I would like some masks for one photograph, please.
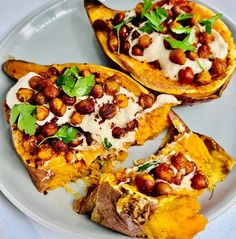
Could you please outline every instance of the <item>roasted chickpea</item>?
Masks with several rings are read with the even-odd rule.
[[[38,148],[38,155],[37,153],[38,159],[39,159],[43,161],[47,161],[51,159],[53,156],[55,152],[54,151],[50,145],[48,144],[44,144]]]
[[[156,177],[163,180],[168,182],[172,182],[173,178],[175,175],[173,170],[169,164],[165,163],[161,163],[161,164],[157,166],[154,170],[154,173],[155,177]]]
[[[210,75],[209,71],[205,71],[207,70],[200,72],[202,73],[197,74],[197,76],[195,80],[195,82],[199,84],[200,85],[205,85],[210,83],[212,79],[211,74]]]
[[[125,54],[129,54],[129,50],[131,45],[130,44],[128,41],[123,41],[121,42],[120,51]]]
[[[176,5],[172,7],[171,10],[172,16],[174,20],[181,12],[181,8],[177,5]]]
[[[139,38],[138,43],[138,47],[142,49],[148,48],[152,43],[152,39],[149,35],[145,34],[146,35],[143,35]]]
[[[161,66],[159,60],[156,60],[152,62],[149,62],[151,66],[155,69],[157,69],[161,70]]]
[[[112,135],[114,138],[118,138],[119,139],[125,136],[126,132],[126,130],[122,128],[118,127],[114,127],[112,131]]]
[[[182,181],[184,176],[182,172],[177,172],[175,176],[174,176],[172,180],[174,180],[171,182],[177,185],[181,185]]]
[[[125,16],[125,13],[124,12],[120,12],[118,13],[114,16],[113,21],[112,21],[114,26],[117,25],[124,20]]]
[[[62,152],[66,152],[68,149],[68,145],[61,141],[56,139],[53,139],[51,142],[51,144],[53,148],[55,151],[60,153]]]
[[[52,100],[49,105],[50,105],[50,109],[52,112],[53,113],[57,116],[60,117],[64,115],[67,109],[66,105],[65,105],[61,99],[57,98],[56,98]]]
[[[176,28],[182,27],[183,26],[179,23],[175,21],[170,21],[172,22],[168,23],[168,27],[171,32],[174,32],[172,31]]]
[[[207,188],[209,183],[208,184],[208,180],[207,177],[199,172],[196,173],[198,174],[195,174],[191,180],[191,187],[195,189],[200,190]]]
[[[104,120],[110,119],[114,118],[117,113],[117,109],[115,105],[111,103],[107,103],[105,104],[100,108],[99,113],[100,117]]]
[[[141,14],[143,10],[144,4],[142,3],[138,3],[135,8],[135,11],[137,16],[141,16]]]
[[[173,63],[181,65],[184,65],[186,61],[186,56],[184,51],[180,49],[173,49],[170,53],[169,58]]]
[[[188,20],[188,24],[192,27],[196,26],[198,24],[198,20],[197,17],[193,16],[195,17],[193,17],[189,19]]]
[[[53,83],[51,81],[44,78],[40,76],[34,76],[29,80],[29,84],[31,88],[35,90],[40,91],[44,90],[47,86],[53,85]]]
[[[193,68],[187,67],[185,68],[180,70],[178,74],[179,80],[180,83],[187,84],[191,84],[193,82],[194,78],[194,73],[192,69]]]
[[[34,91],[32,89],[24,88],[20,88],[16,94],[17,97],[19,101],[24,102],[29,102],[33,96],[34,95]]]
[[[115,95],[114,100],[114,101],[117,107],[118,106],[120,108],[126,108],[128,105],[128,99],[126,95],[124,94],[117,94],[119,95]]]
[[[132,40],[137,39],[140,35],[140,34],[136,29],[132,34]]]
[[[66,94],[63,94],[61,98],[61,99],[65,105],[70,106],[74,105],[76,101],[76,97],[70,97]]]
[[[25,136],[23,139],[23,146],[26,152],[29,152],[31,154],[35,153],[37,150],[38,141],[36,137],[34,136]]]
[[[57,130],[58,132],[58,127],[56,123],[50,122],[49,122],[45,124],[41,127],[41,132],[44,136],[49,137],[47,136],[51,136],[55,134],[56,134]]]
[[[107,26],[106,22],[100,19],[98,19],[93,23],[93,27],[95,31],[107,31],[108,30],[108,26]]]
[[[118,50],[118,44],[119,44],[117,35],[115,34],[117,33],[111,32],[109,34],[108,40],[108,44],[111,51],[114,52]]]
[[[65,160],[66,158],[67,163],[73,164],[77,161],[75,152],[73,151],[75,150],[70,150],[68,151],[67,151],[65,155]]]
[[[104,93],[103,84],[95,84],[93,88],[92,89],[91,94],[90,92],[91,96],[93,96],[95,98],[99,98],[103,97]]]
[[[128,131],[132,131],[138,127],[138,121],[135,119],[133,120],[128,123],[127,122],[126,130]]]
[[[206,32],[202,33],[199,33],[198,36],[199,42],[204,45],[204,44],[208,44],[214,41],[214,36],[211,34],[209,34]]]
[[[83,115],[90,114],[94,112],[95,110],[95,102],[91,99],[84,99],[86,100],[81,100],[77,105],[76,103],[75,107],[78,113],[82,114]]]
[[[43,105],[47,103],[47,100],[45,96],[42,92],[38,92],[40,93],[35,94],[33,98],[33,102],[34,102],[38,105]]]
[[[56,87],[53,85],[49,85],[51,86],[46,87],[43,92],[47,99],[52,100],[58,97],[60,93],[60,90]]]
[[[212,61],[212,64],[211,71],[218,76],[222,75],[222,73],[223,75],[227,67],[226,61],[223,59],[218,58],[214,58]]]
[[[122,26],[119,32],[120,38],[122,39],[126,39],[126,38],[129,34],[130,33],[130,29],[127,25],[123,25],[125,26]]]
[[[150,174],[146,173],[140,173],[142,174],[138,174],[135,179],[137,186],[140,192],[144,193],[148,195],[149,195],[153,192],[155,185],[155,179]]]
[[[78,137],[77,138],[73,140],[68,144],[72,147],[76,147],[80,145],[82,145],[83,141],[84,140]]]
[[[115,76],[113,77],[112,77],[106,80],[105,83],[105,91],[108,95],[112,95],[113,96],[117,94],[120,90],[120,84],[115,80]]]
[[[206,58],[206,59],[210,57],[211,53],[211,47],[208,45],[202,45],[199,47],[197,52],[199,57],[202,58]]]
[[[85,69],[81,71],[81,75],[84,77],[86,77],[92,74],[90,70],[89,69]]]
[[[60,72],[54,67],[50,67],[48,70],[48,74],[53,77],[54,76],[59,76],[60,74]]]
[[[136,45],[132,47],[132,54],[135,56],[143,56],[143,50]]]
[[[150,95],[142,93],[139,97],[139,105],[144,109],[152,107],[152,106],[154,102],[154,98]]]
[[[188,58],[193,61],[196,61],[194,60],[198,59],[198,54],[196,52],[188,51],[186,53],[187,58]]]
[[[83,118],[83,116],[79,113],[75,111],[74,111],[71,116],[70,119],[71,124],[76,125],[80,124],[82,122]]]
[[[170,44],[167,40],[164,39],[163,42],[164,47],[168,50],[171,50],[172,48]]]
[[[42,121],[46,119],[48,117],[49,113],[49,109],[45,106],[38,106],[36,107],[36,111],[35,115],[37,120]]]
[[[168,184],[164,182],[159,182],[157,183],[156,183],[154,191],[155,196],[160,196],[164,195],[171,194],[173,191],[172,187]]]

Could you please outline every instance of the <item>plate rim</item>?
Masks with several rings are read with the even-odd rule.
[[[39,216],[20,203],[19,201],[15,199],[13,194],[10,193],[0,180],[0,190],[9,201],[17,208],[23,213],[31,219],[40,224],[51,230],[59,232],[68,234],[72,236],[78,236],[78,234],[70,231],[55,224],[54,224],[47,220]],[[44,13],[45,11],[49,11],[50,9],[70,0],[51,0],[51,1],[42,5],[31,12],[21,19],[18,23],[14,24],[0,40],[0,50],[7,42],[19,29],[24,27],[30,21]],[[236,204],[236,196],[230,200],[223,206],[215,212],[210,216],[208,217],[209,223],[215,219],[220,216]],[[191,0],[198,3],[199,3],[216,12],[223,12],[218,8],[213,6],[209,3],[205,3],[204,0]],[[223,15],[223,19],[227,26],[230,24],[236,28],[236,22],[231,17],[224,13]],[[91,239],[91,237],[79,234],[81,239]],[[232,34],[234,41],[234,43],[236,39],[236,35],[235,36]],[[77,0],[82,1],[84,0]],[[236,30],[235,33],[236,34]]]

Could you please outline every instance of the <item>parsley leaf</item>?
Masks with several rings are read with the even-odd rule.
[[[144,0],[144,4],[141,16],[143,18],[146,13],[151,9],[153,0]]]
[[[103,145],[105,149],[109,149],[112,148],[113,145],[108,141],[108,138],[105,138],[103,142]]]
[[[192,14],[184,14],[183,13],[179,14],[176,18],[175,21],[182,21],[187,20],[191,18],[193,18],[194,15]]]
[[[189,27],[177,26],[179,27],[176,27],[172,29],[171,29],[174,33],[179,34],[189,34],[191,32],[191,28]]]
[[[130,17],[130,18],[124,20],[119,23],[118,25],[114,26],[115,31],[116,29],[118,40],[118,54],[120,51],[120,29],[126,24],[134,19],[134,17]]]
[[[155,164],[151,163],[147,163],[145,164],[144,164],[138,167],[138,172],[142,172],[146,170],[153,165]]]
[[[157,7],[155,11],[151,11],[150,13],[145,13],[144,15],[147,19],[148,20],[148,24],[155,30],[158,32],[162,31],[163,30],[163,26],[160,24],[163,22],[167,19],[168,15],[168,11],[160,7]]]
[[[216,15],[207,19],[202,19],[204,20],[200,21],[200,24],[205,25],[205,31],[209,34],[211,34],[212,30],[212,25],[219,19],[224,15],[222,14],[216,14]]]
[[[172,48],[177,49],[181,49],[185,51],[194,51],[194,52],[196,51],[196,47],[193,46],[193,45],[186,41],[180,41],[173,38],[167,37],[165,38],[164,38],[171,46]]]
[[[71,66],[73,67],[67,69],[63,74],[63,75],[58,77],[57,81],[57,85],[62,88],[62,89],[65,93],[71,97],[78,97],[88,95],[91,91],[95,83],[95,75],[92,74],[85,77],[83,77],[79,76],[79,68],[75,66]]]
[[[34,114],[36,107],[36,106],[28,104],[29,103],[23,103],[21,104],[15,104],[11,110],[10,115],[10,124],[12,125],[17,122],[17,126],[19,130],[23,131],[27,134],[32,135],[34,135],[36,131],[36,119],[34,115]]]
[[[153,30],[153,29],[152,25],[148,22],[146,22],[144,26],[139,29],[140,31],[150,34]]]
[[[60,128],[55,135],[51,136],[48,137],[44,139],[40,142],[38,146],[42,145],[42,143],[49,139],[55,138],[67,144],[71,142],[76,136],[78,132],[78,130],[72,127],[69,128],[67,125],[65,125],[61,127]]]

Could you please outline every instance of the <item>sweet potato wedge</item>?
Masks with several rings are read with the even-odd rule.
[[[97,40],[105,54],[108,58],[120,68],[131,75],[136,80],[148,88],[158,93],[158,92],[172,94],[182,101],[183,104],[191,104],[195,102],[199,102],[208,101],[220,97],[227,86],[235,70],[235,44],[229,29],[220,19],[213,25],[213,29],[220,34],[220,35],[228,45],[228,52],[226,58],[225,57],[227,64],[224,65],[224,70],[223,74],[212,76],[212,80],[205,82],[205,77],[203,83],[199,83],[196,79],[198,74],[195,74],[195,77],[191,83],[184,83],[178,80],[172,78],[163,73],[164,65],[153,67],[150,61],[140,60],[135,59],[142,56],[142,48],[137,54],[136,58],[130,56],[131,53],[124,53],[128,49],[121,51],[113,50],[109,46],[109,34],[116,35],[115,27],[119,26],[119,24],[123,24],[124,20],[120,22],[116,23],[118,20],[114,23],[116,14],[127,14],[125,20],[129,19],[129,16],[134,15],[133,12],[121,11],[108,8],[102,3],[97,0],[85,0],[84,2],[86,10],[92,26],[93,26]],[[158,1],[154,3],[153,8],[159,6],[168,5],[166,8],[171,17],[171,7],[176,6],[184,11],[185,9],[187,14],[192,14],[200,19],[199,22],[204,19],[214,16],[214,13],[206,7],[198,3],[185,0],[173,0],[169,1]],[[127,23],[128,29],[126,41],[130,42],[130,37],[129,32],[133,33],[131,22]],[[142,4],[140,9],[140,5],[136,9],[136,14],[142,10]],[[138,29],[138,34],[142,36],[144,33]],[[175,65],[170,69],[174,70]],[[210,69],[210,73],[212,74],[212,69]],[[143,19],[142,21],[141,26],[143,26]],[[168,32],[167,37],[170,35]],[[202,69],[207,70],[202,67]]]

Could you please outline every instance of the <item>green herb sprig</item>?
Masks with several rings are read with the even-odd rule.
[[[176,18],[175,21],[184,21],[192,18],[195,16],[192,14],[184,14],[183,13],[179,14]]]
[[[76,138],[78,131],[78,130],[72,127],[67,127],[69,126],[65,125],[61,127],[60,128],[56,133],[55,135],[51,136],[48,137],[42,140],[38,145],[38,147],[43,144],[46,140],[54,138],[59,140],[67,144],[69,143]]]
[[[103,144],[104,148],[108,150],[108,149],[112,148],[113,145],[108,141],[108,138],[104,138]]]
[[[35,112],[36,106],[28,104],[29,103],[23,103],[21,104],[15,104],[11,110],[10,113],[10,124],[12,125],[17,122],[17,128],[20,130],[25,132],[26,134],[33,135],[35,134],[37,125],[36,124],[36,119],[34,114]]]
[[[204,19],[200,21],[201,26],[202,25],[205,25],[205,31],[209,34],[211,34],[212,30],[212,26],[213,26],[215,22],[223,16],[223,14],[216,14],[216,15],[207,19]]]
[[[63,75],[58,77],[57,81],[57,85],[62,88],[62,89],[68,96],[73,97],[81,97],[89,94],[91,91],[95,83],[95,75],[92,74],[85,77],[83,77],[79,76],[79,68],[76,66],[72,66],[72,67],[67,69],[63,74]]]
[[[151,9],[153,2],[153,0],[144,0],[144,4],[143,9],[141,15],[142,19],[146,13]]]

